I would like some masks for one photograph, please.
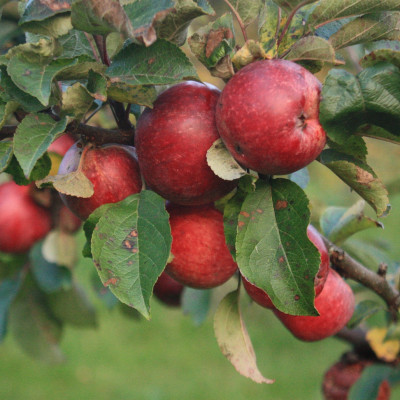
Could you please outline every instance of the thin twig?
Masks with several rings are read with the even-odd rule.
[[[93,44],[92,39],[88,33],[86,32],[84,32],[85,35],[87,39],[92,50],[93,55],[95,59],[97,62],[101,62],[99,55],[94,45]]]
[[[234,14],[239,24],[245,42],[249,41],[248,40],[246,29],[242,19],[237,11],[233,6],[228,0],[224,0],[224,1]]]
[[[387,304],[395,321],[398,317],[398,312],[400,305],[400,293],[387,281],[385,277],[367,268],[357,261],[344,251],[336,246],[326,238],[322,237],[329,251],[331,261],[333,266],[344,273],[345,276],[360,283],[364,286],[372,290],[380,296]]]

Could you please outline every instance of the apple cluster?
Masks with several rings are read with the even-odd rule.
[[[207,162],[207,151],[217,139],[221,138],[232,155],[242,166],[264,175],[287,174],[306,166],[318,156],[325,144],[325,134],[318,119],[321,85],[313,75],[295,63],[282,60],[256,61],[239,71],[226,85],[222,92],[212,85],[190,81],[172,86],[159,95],[152,108],[146,108],[138,119],[136,127],[135,146],[112,144],[98,146],[77,142],[70,147],[61,161],[58,173],[64,174],[80,170],[93,184],[94,194],[88,198],[61,194],[63,201],[75,215],[84,220],[102,204],[118,202],[130,195],[140,192],[144,186],[157,193],[167,201],[172,237],[172,259],[154,287],[155,296],[170,305],[179,305],[183,286],[203,289],[214,288],[224,283],[234,275],[238,268],[229,251],[225,239],[222,214],[213,203],[235,189],[237,181],[223,180],[214,173]],[[318,232],[310,225],[307,230],[308,237],[315,244],[321,255],[320,268],[315,278],[315,305],[320,315],[316,317],[287,315],[276,309],[267,293],[243,279],[244,286],[250,296],[263,307],[270,308],[289,330],[300,339],[308,341],[319,340],[334,334],[347,323],[354,310],[354,298],[351,289],[335,271],[330,269],[328,253]]]

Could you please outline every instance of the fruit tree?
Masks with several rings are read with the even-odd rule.
[[[320,389],[326,399],[387,399],[400,377],[400,284],[400,267],[379,239],[383,217],[391,218],[389,197],[399,192],[399,179],[389,182],[369,165],[368,151],[374,142],[385,141],[394,147],[400,143],[400,0],[351,0],[161,0],[31,0],[27,1],[0,1],[0,122],[0,339],[10,333],[30,356],[56,362],[63,324],[94,325],[95,313],[87,299],[87,289],[77,280],[75,248],[92,260],[94,277],[109,297],[149,320],[153,301],[163,302],[166,307],[181,307],[200,320],[213,308],[215,338],[221,350],[239,373],[257,383],[274,384],[258,367],[243,317],[253,301],[277,319],[300,341],[315,342],[334,336],[348,343],[350,348],[326,374]],[[359,197],[351,208],[333,204],[322,208],[308,199],[307,190],[311,168],[327,170]],[[40,346],[31,345],[26,329],[33,307],[40,318],[32,321]],[[375,230],[375,241],[354,240],[353,236],[367,229]],[[214,309],[210,297],[215,289],[224,294]],[[47,349],[43,325],[52,332],[51,345]],[[399,159],[392,159],[391,167],[400,168]],[[65,312],[73,303],[79,313]]]

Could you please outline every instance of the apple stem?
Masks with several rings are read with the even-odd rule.
[[[300,3],[293,9],[289,15],[285,24],[279,37],[277,41],[277,46],[278,48],[283,39],[287,31],[288,30],[293,19],[298,10],[304,6],[305,5],[309,3],[309,0],[304,0],[304,1]]]
[[[248,40],[248,38],[245,26],[242,19],[237,11],[229,1],[230,0],[224,0],[224,1],[231,10],[235,16],[241,29],[244,40],[246,43]]]
[[[382,274],[372,271],[354,259],[344,251],[336,246],[328,239],[322,236],[323,239],[328,249],[332,265],[341,272],[346,277],[358,282],[370,289],[380,296],[387,304],[391,313],[393,321],[398,321],[398,310],[400,306],[400,292],[386,280],[385,274]]]

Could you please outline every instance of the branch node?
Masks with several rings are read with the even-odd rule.
[[[388,266],[386,263],[380,263],[377,273],[380,276],[384,278],[386,277]]]

